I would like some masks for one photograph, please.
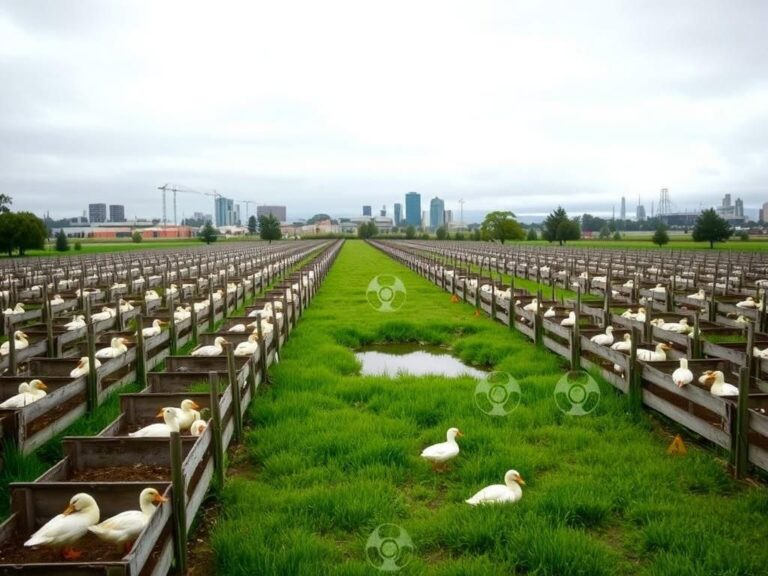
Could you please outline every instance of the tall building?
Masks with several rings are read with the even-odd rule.
[[[384,205],[382,205],[382,207],[380,211],[380,217],[384,218],[385,216],[386,218],[386,206]]]
[[[444,215],[444,224],[449,227],[453,224],[453,211],[451,210],[445,210]]]
[[[402,222],[402,204],[400,203],[395,203],[394,206],[394,220],[395,226],[400,226]]]
[[[763,204],[759,214],[759,220],[762,222],[768,222],[768,202],[763,203]]]
[[[231,199],[223,197],[215,197],[215,224],[217,227],[224,226],[232,226],[235,224],[234,205],[234,201]]]
[[[372,216],[372,207],[369,205],[363,205],[362,210],[362,215],[365,216]]]
[[[733,224],[744,220],[743,201],[739,198],[735,199],[735,204],[731,202],[731,194],[725,194],[722,201],[721,206],[717,207],[716,208],[717,213],[723,218]]]
[[[109,205],[109,218],[110,222],[125,222],[125,210],[124,205]]]
[[[285,206],[274,206],[262,205],[257,207],[257,217],[265,216],[270,214],[274,216],[278,221],[283,222],[287,222],[287,214]]]
[[[621,198],[620,217],[621,220],[626,220],[626,199],[623,195]]]
[[[92,223],[101,223],[106,222],[107,218],[107,205],[103,203],[97,203],[95,204],[89,204],[89,221]]]
[[[636,211],[636,219],[638,222],[643,221],[646,219],[646,213],[645,208],[642,204],[638,204]]]
[[[422,214],[421,205],[421,197],[419,193],[415,192],[409,192],[405,195],[406,213],[406,224],[417,227],[421,226],[421,218]]]
[[[445,213],[444,206],[444,201],[435,196],[430,202],[430,223],[429,225],[430,229],[435,230],[444,224]]]

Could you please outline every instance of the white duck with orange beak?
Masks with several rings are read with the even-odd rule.
[[[432,445],[424,449],[421,454],[421,457],[431,462],[434,468],[438,468],[449,460],[455,458],[460,452],[459,446],[455,438],[462,437],[463,433],[456,427],[448,428],[446,435],[447,439],[445,442]]]
[[[86,493],[78,493],[71,498],[67,507],[63,512],[50,520],[37,531],[24,543],[24,547],[44,546],[58,548],[62,548],[62,555],[65,559],[74,560],[80,557],[81,553],[70,546],[87,533],[88,529],[99,522],[100,514],[99,508],[93,497]]]

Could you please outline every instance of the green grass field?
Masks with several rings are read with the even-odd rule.
[[[600,403],[591,415],[576,417],[563,414],[553,399],[554,387],[565,371],[561,360],[461,304],[451,304],[450,296],[363,243],[348,241],[313,304],[299,324],[273,372],[273,384],[262,388],[250,410],[251,422],[243,449],[236,453],[222,497],[222,515],[211,535],[217,575],[281,574],[377,574],[366,559],[365,546],[371,532],[382,523],[394,523],[409,533],[416,551],[402,574],[478,575],[509,574],[694,576],[765,574],[768,566],[768,490],[732,480],[715,453],[690,445],[686,457],[667,456],[666,449],[672,438],[650,415],[630,417],[624,397],[602,382]],[[464,362],[511,373],[522,386],[521,404],[505,418],[486,415],[474,403],[475,380],[467,378],[361,377],[352,347],[385,340],[449,344]],[[527,481],[521,503],[473,509],[463,501],[485,485],[501,482],[505,470],[516,468]],[[390,273],[403,279],[408,299],[399,312],[378,313],[366,302],[366,286],[375,275]],[[418,455],[425,446],[442,441],[449,426],[462,428],[461,451],[448,472],[436,473]]]

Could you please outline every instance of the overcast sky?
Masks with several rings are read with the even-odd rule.
[[[89,202],[124,203],[127,216],[161,216],[160,184],[170,183],[262,204],[286,204],[289,219],[326,211],[335,216],[360,214],[362,204],[390,207],[412,189],[421,192],[424,204],[437,194],[454,210],[463,196],[467,213],[509,208],[519,214],[547,213],[559,203],[572,212],[609,213],[624,194],[632,212],[640,194],[648,209],[664,186],[679,210],[715,205],[727,191],[752,208],[768,200],[768,4],[765,0],[491,1],[365,0],[202,2],[79,0],[4,0],[0,6],[0,191],[12,195],[15,207],[59,217],[79,215]],[[179,215],[212,210],[212,198],[197,194],[179,194]]]

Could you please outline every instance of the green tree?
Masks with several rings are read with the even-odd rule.
[[[657,228],[652,238],[652,242],[660,247],[664,245],[669,243],[670,239],[666,230],[666,226],[662,223],[660,223]]]
[[[414,239],[416,235],[416,230],[414,226],[412,225],[408,225],[405,232],[407,240],[408,239]]]
[[[465,239],[465,234],[462,232],[456,232],[454,237],[456,241],[464,241]]]
[[[526,240],[530,241],[534,241],[538,240],[538,235],[535,228],[534,227],[530,227],[527,234],[526,239]]]
[[[12,204],[12,198],[5,194],[0,194],[0,213],[6,213],[10,212],[10,204]]]
[[[612,238],[615,242],[622,239],[621,233],[619,231],[615,231]]]
[[[492,240],[499,240],[502,244],[507,240],[521,240],[525,237],[525,233],[520,224],[516,221],[514,213],[507,211],[495,211],[487,214],[481,226],[483,237]]]
[[[448,234],[445,226],[441,226],[437,228],[436,232],[436,236],[437,240],[444,240],[446,239]]]
[[[471,237],[473,241],[478,241],[482,240],[482,233],[480,228],[475,228],[472,232],[472,233]]]
[[[74,250],[77,251],[81,251],[82,249],[82,244],[80,241],[76,241],[74,245]]]
[[[606,222],[600,229],[599,235],[599,239],[604,239],[602,240],[609,239],[611,236],[611,231],[609,226]]]
[[[248,220],[247,226],[249,235],[255,235],[257,230],[258,225],[256,217],[257,216],[251,215]]]
[[[34,249],[43,249],[45,245],[45,241],[48,236],[48,231],[43,221],[32,213],[28,212],[11,213],[15,218],[14,245],[18,250],[20,256],[24,256],[27,250]]]
[[[732,236],[733,230],[730,226],[727,221],[718,215],[715,209],[711,208],[702,212],[696,220],[693,230],[692,237],[695,242],[709,242],[710,249],[714,247],[714,242],[725,242]]]
[[[578,240],[581,236],[581,231],[578,219],[569,219],[568,215],[562,207],[558,206],[558,208],[546,217],[542,225],[542,237],[549,242],[557,241],[561,245],[569,240]]]
[[[379,231],[373,220],[369,221],[358,226],[358,237],[364,239],[371,238],[377,235]]]
[[[328,214],[322,213],[318,213],[320,214],[316,214],[307,220],[306,223],[308,225],[314,224],[317,222],[319,222],[327,220],[331,220],[331,218]]]
[[[213,242],[215,242],[218,238],[219,231],[212,225],[211,221],[207,221],[199,233],[199,235],[202,241],[209,245]]]
[[[65,252],[69,250],[68,238],[66,234],[62,228],[56,235],[55,250],[61,252]]]
[[[282,233],[280,227],[280,223],[275,216],[271,214],[263,215],[258,218],[258,222],[260,237],[263,240],[268,240],[270,244],[274,240],[280,240],[282,237]]]
[[[143,241],[143,237],[141,233],[137,230],[136,230],[132,233],[131,238],[133,243],[140,243]]]

